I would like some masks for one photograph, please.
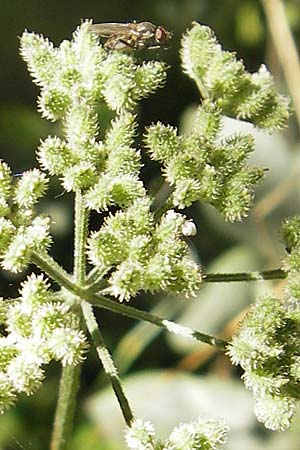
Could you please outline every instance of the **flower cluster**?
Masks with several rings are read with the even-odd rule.
[[[102,143],[102,175],[92,187],[85,193],[85,199],[87,207],[99,211],[107,210],[111,205],[117,205],[123,208],[129,206],[135,199],[144,197],[146,192],[142,182],[139,178],[141,166],[141,157],[140,152],[133,147],[133,141],[135,136],[136,126],[135,117],[132,113],[124,112],[113,120]]]
[[[189,207],[196,199],[210,204],[220,211],[227,221],[240,220],[247,215],[253,196],[254,188],[265,172],[260,168],[247,166],[247,160],[254,147],[253,137],[249,135],[234,135],[222,140],[219,136],[221,129],[223,116],[228,115],[236,118],[249,120],[259,127],[272,131],[283,127],[289,115],[289,101],[283,96],[277,94],[272,77],[263,65],[257,73],[249,74],[245,69],[241,61],[237,61],[234,54],[222,50],[213,33],[208,27],[195,23],[183,38],[181,52],[183,69],[197,84],[203,99],[192,124],[191,131],[187,136],[179,135],[176,128],[158,123],[148,128],[145,137],[145,142],[151,157],[163,164],[164,175],[168,183],[174,187],[173,202],[179,208]]]
[[[102,212],[113,206],[118,210],[106,216],[101,227],[88,238],[87,252],[97,283],[89,285],[93,289],[101,279],[101,293],[112,295],[120,300],[128,300],[142,290],[152,292],[162,289],[177,293],[192,294],[200,287],[201,275],[198,265],[190,258],[184,236],[196,234],[194,224],[172,209],[160,216],[151,211],[151,201],[140,178],[141,154],[134,146],[137,125],[134,109],[138,102],[163,85],[166,76],[165,65],[157,60],[138,63],[133,54],[104,50],[86,20],[75,32],[72,41],[65,41],[56,49],[48,39],[34,33],[25,32],[21,39],[21,53],[36,83],[41,89],[38,105],[41,115],[51,121],[62,120],[63,136],[48,136],[39,146],[37,156],[40,166],[52,176],[59,176],[65,191],[80,192],[85,208]],[[213,205],[229,221],[240,220],[247,215],[253,196],[254,188],[265,172],[260,168],[247,166],[247,162],[254,146],[252,136],[236,134],[223,139],[220,137],[223,115],[249,120],[257,126],[271,131],[282,128],[289,114],[288,101],[275,92],[272,78],[264,66],[255,74],[247,73],[241,61],[237,61],[234,54],[222,50],[211,30],[196,23],[182,40],[182,64],[185,71],[197,84],[203,99],[194,118],[189,135],[179,135],[177,128],[157,123],[147,128],[144,141],[151,157],[162,164],[164,176],[173,189],[171,198],[173,206],[182,209],[199,200]],[[285,225],[285,232],[291,252],[285,265],[294,275],[289,284],[289,301],[284,302],[268,297],[258,302],[248,315],[239,335],[233,341],[229,351],[233,362],[241,364],[245,371],[244,380],[255,396],[257,415],[270,429],[285,429],[289,425],[300,390],[300,356],[299,349],[300,313],[296,295],[300,293],[300,284],[296,281],[300,266],[299,223]],[[51,293],[44,278],[33,275],[22,286],[19,300],[0,302],[0,316],[3,332],[0,338],[0,411],[10,405],[20,391],[29,394],[35,391],[44,376],[42,366],[54,359],[65,365],[82,361],[87,346],[85,337],[79,327],[78,316],[64,295]],[[45,192],[47,180],[43,172],[36,169],[26,172],[15,182],[7,165],[0,162],[0,238],[2,267],[14,271],[23,270],[33,252],[46,250],[50,243],[48,218],[34,215],[34,205]],[[152,424],[136,421],[127,433],[126,442],[130,449],[168,450],[217,449],[225,440],[226,428],[222,421],[200,420],[176,427],[164,443],[155,439]],[[99,100],[116,114],[108,127],[99,138]]]
[[[88,252],[90,261],[102,275],[109,273],[108,281],[109,286],[103,291],[113,295],[121,300],[128,300],[140,290],[153,292],[162,289],[177,293],[193,294],[199,288],[201,281],[201,275],[198,265],[188,256],[188,248],[182,236],[187,234],[186,229],[191,227],[191,222],[186,220],[184,216],[172,210],[163,215],[159,223],[155,224],[154,215],[150,211],[150,200],[145,197],[136,201],[124,211],[119,211],[114,215],[108,215],[99,231],[93,233],[90,238]]]
[[[230,346],[229,354],[233,363],[241,365],[244,370],[243,378],[246,386],[252,391],[256,401],[255,409],[258,419],[264,423],[266,427],[275,430],[284,430],[289,427],[294,414],[295,408],[300,399],[300,307],[299,303],[300,287],[299,266],[300,258],[300,218],[288,219],[283,225],[283,234],[289,253],[284,263],[289,272],[285,299],[280,299],[269,296],[259,299],[249,312],[242,324],[238,335],[234,337]]]
[[[222,420],[210,419],[198,419],[197,421],[188,423],[182,423],[173,430],[168,438],[164,442],[155,438],[155,431],[153,425],[149,422],[144,422],[140,419],[136,419],[131,426],[125,433],[125,439],[128,449],[133,450],[203,450],[218,450],[222,444],[226,443],[227,428]]]
[[[194,22],[192,27],[183,38],[181,56],[184,70],[196,83],[203,97],[215,103],[222,110],[223,114],[250,121],[259,127],[271,131],[283,128],[289,115],[289,100],[276,92],[273,79],[265,66],[261,66],[258,72],[251,74],[246,71],[242,61],[237,60],[234,53],[222,50],[212,30],[206,26]]]
[[[34,207],[37,202],[44,194],[47,187],[48,181],[44,173],[37,169],[29,170],[23,173],[18,177],[13,177],[10,169],[5,162],[0,161],[0,249],[1,265],[3,269],[13,272],[18,272],[23,270],[29,262],[32,251],[45,251],[49,246],[51,242],[51,238],[49,234],[50,222],[49,217],[35,216]]]
[[[41,166],[51,174],[59,176],[65,189],[69,191],[87,191],[87,207],[99,210],[105,209],[112,204],[123,206],[130,204],[135,198],[145,195],[142,183],[138,178],[140,166],[140,153],[132,147],[136,124],[131,113],[139,100],[146,97],[163,85],[166,75],[165,66],[162,62],[150,61],[138,64],[133,56],[119,52],[107,52],[98,41],[97,37],[90,29],[90,22],[86,21],[75,32],[72,41],[63,41],[58,48],[42,36],[25,32],[21,39],[21,54],[26,62],[36,84],[42,88],[38,102],[39,108],[43,116],[53,121],[61,119],[63,123],[64,138],[49,136],[40,145],[37,156]],[[100,101],[105,102],[109,109],[117,114],[103,142],[99,139],[98,106]]]
[[[86,337],[80,329],[78,316],[72,310],[72,302],[66,302],[63,295],[54,295],[49,289],[49,285],[42,275],[37,276],[33,274],[22,284],[19,298],[12,300],[0,299],[0,323],[1,327],[0,344],[0,413],[13,404],[19,393],[32,394],[38,389],[45,376],[42,366],[53,360],[60,361],[62,365],[75,365],[84,359],[84,355],[87,349]]]
[[[98,278],[109,273],[105,292],[123,300],[128,300],[140,290],[152,291],[164,289],[189,295],[196,291],[201,281],[201,275],[198,267],[188,255],[188,247],[181,237],[187,232],[181,229],[185,223],[186,230],[191,224],[184,217],[172,211],[163,217],[159,224],[155,223],[153,215],[150,211],[150,202],[140,176],[141,164],[141,152],[133,147],[137,126],[135,116],[132,111],[138,101],[147,96],[163,84],[165,77],[165,66],[162,62],[150,61],[138,64],[133,56],[120,52],[107,52],[99,43],[97,37],[90,30],[90,22],[85,22],[75,33],[72,42],[63,42],[57,49],[46,39],[33,33],[24,33],[21,40],[21,52],[35,81],[42,89],[38,103],[43,116],[51,120],[61,119],[63,123],[64,137],[49,136],[40,144],[37,157],[43,169],[61,178],[64,188],[68,191],[81,191],[86,207],[101,212],[115,206],[122,208],[114,216],[110,215],[98,232],[93,232],[89,240],[88,253],[90,261],[98,271]],[[97,106],[99,100],[104,101],[116,114],[101,141],[99,137]]]
[[[268,428],[274,430],[284,430],[288,428],[293,417],[296,404],[300,398],[300,309],[290,307],[276,298],[266,297],[259,300],[250,311],[243,323],[238,335],[233,338],[229,352],[233,364],[240,364],[244,370],[243,379],[247,388],[251,390],[255,398],[255,410],[257,417]]]
[[[247,215],[253,198],[254,187],[262,177],[264,173],[263,169],[256,167],[249,167],[247,163],[248,157],[254,149],[254,141],[251,135],[236,134],[223,139],[219,138],[222,116],[221,109],[206,101],[198,108],[190,134],[186,135],[179,135],[177,129],[160,123],[148,127],[145,137],[145,142],[150,154],[151,158],[162,163],[164,167],[164,175],[169,184],[174,187],[173,196],[173,202],[179,208],[189,207],[196,200],[211,204],[220,211],[227,221],[232,221],[240,220]]]

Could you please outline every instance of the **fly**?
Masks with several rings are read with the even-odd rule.
[[[164,27],[156,25],[150,22],[133,22],[129,23],[109,23],[91,24],[91,31],[107,39],[104,45],[106,49],[115,50],[124,50],[132,49],[137,50],[146,48],[150,49],[157,48],[165,44],[171,38],[173,34],[167,31]]]

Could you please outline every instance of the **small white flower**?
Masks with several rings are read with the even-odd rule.
[[[195,236],[197,233],[197,228],[195,224],[192,220],[188,220],[184,222],[182,226],[182,234],[185,236]]]

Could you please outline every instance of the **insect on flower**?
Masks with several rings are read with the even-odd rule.
[[[146,48],[150,49],[157,48],[165,44],[172,37],[173,33],[167,31],[164,27],[156,25],[150,22],[133,22],[129,23],[109,23],[91,24],[91,31],[102,37],[106,37],[105,48],[112,50],[124,50],[132,49],[137,50]]]

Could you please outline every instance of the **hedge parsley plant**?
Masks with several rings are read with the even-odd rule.
[[[90,340],[95,347],[118,400],[127,425],[125,441],[129,449],[169,450],[216,449],[226,441],[227,428],[221,419],[200,418],[194,422],[178,425],[164,442],[156,438],[153,425],[134,416],[123,389],[115,366],[94,316],[92,305],[152,323],[165,329],[227,350],[233,363],[243,366],[245,383],[255,396],[257,417],[270,429],[287,429],[299,396],[300,365],[299,336],[300,318],[298,302],[300,291],[300,218],[286,221],[283,228],[290,250],[282,275],[288,274],[287,298],[283,300],[268,297],[260,300],[252,308],[231,344],[124,304],[142,291],[152,293],[163,291],[189,297],[198,292],[202,282],[201,269],[192,258],[184,237],[196,234],[195,224],[181,212],[195,201],[211,204],[229,222],[239,221],[246,217],[251,206],[255,187],[265,174],[263,168],[250,166],[246,163],[254,147],[253,135],[236,134],[221,138],[223,116],[245,120],[271,132],[284,126],[289,115],[289,100],[275,92],[273,80],[265,66],[251,75],[234,54],[223,50],[209,28],[195,22],[182,39],[181,56],[183,70],[198,85],[201,100],[188,134],[180,134],[176,128],[159,122],[147,127],[142,138],[144,152],[161,165],[162,175],[171,190],[163,206],[155,209],[155,198],[148,193],[141,177],[141,150],[135,147],[138,123],[135,112],[138,102],[163,86],[166,79],[166,64],[157,60],[142,61],[138,54],[119,51],[107,51],[91,31],[89,21],[85,21],[75,32],[71,41],[63,41],[58,48],[41,35],[25,31],[21,38],[21,54],[35,83],[40,87],[38,109],[43,117],[51,121],[62,121],[62,136],[49,136],[40,143],[36,153],[39,166],[15,178],[6,162],[0,162],[0,233],[1,265],[4,270],[16,273],[24,271],[31,262],[41,269],[42,275],[30,274],[22,284],[17,298],[0,300],[1,333],[0,342],[0,409],[2,413],[16,401],[20,393],[33,394],[44,380],[44,366],[54,360],[59,361],[63,368],[51,449],[65,449],[70,436],[81,362],[86,358]],[[46,193],[50,177],[58,177],[64,190],[75,194],[74,272],[69,274],[49,255],[51,218],[36,212],[35,205]],[[104,104],[115,114],[100,140],[98,131],[101,124],[100,103]],[[93,210],[104,217],[98,230],[88,230],[89,213]],[[52,291],[49,279],[61,287]]]

